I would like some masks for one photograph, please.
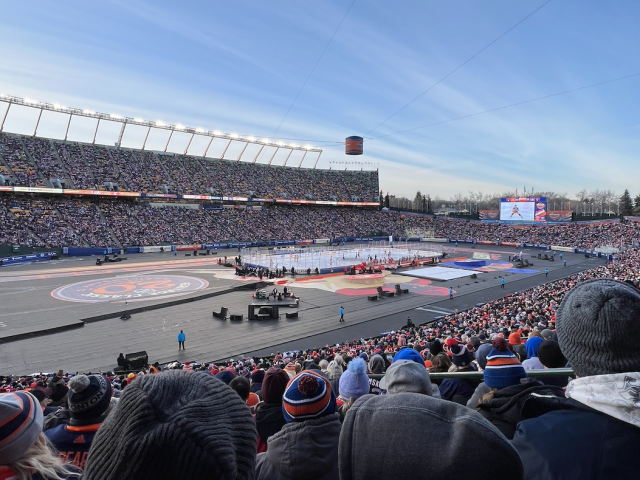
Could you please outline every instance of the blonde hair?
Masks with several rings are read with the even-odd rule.
[[[14,462],[7,465],[15,472],[17,480],[30,480],[33,474],[38,474],[46,480],[62,480],[70,478],[79,478],[81,473],[75,473],[66,466],[57,455],[55,449],[44,434],[45,433],[41,433],[36,441],[27,451],[24,455]]]

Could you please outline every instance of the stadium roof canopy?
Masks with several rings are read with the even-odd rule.
[[[304,152],[297,167],[300,168],[308,152],[318,153],[313,168],[316,167],[323,150],[309,145],[301,146],[268,139],[257,139],[251,136],[242,136],[197,128],[188,127],[178,124],[172,125],[159,121],[150,121],[139,118],[130,118],[115,114],[107,114],[85,109],[72,108],[57,104],[44,103],[31,99],[11,96],[0,93],[0,102],[8,103],[6,110],[0,120],[0,132],[3,132],[4,125],[13,105],[37,109],[39,111],[31,135],[36,136],[44,110],[62,115],[68,115],[64,136],[61,140],[67,141],[70,126],[74,117],[83,117],[97,120],[91,143],[95,144],[101,122],[116,122],[121,124],[117,139],[114,143],[116,147],[120,148],[126,128],[130,125],[146,128],[146,132],[143,136],[144,139],[139,147],[143,151],[147,145],[147,141],[152,130],[165,130],[170,132],[162,151],[167,152],[174,134],[178,133],[190,135],[187,145],[182,153],[186,155],[195,137],[210,137],[202,154],[202,158],[206,156],[214,139],[221,139],[227,141],[225,148],[219,158],[223,158],[233,141],[243,145],[241,151],[236,160],[240,161],[248,146],[252,144],[261,146],[251,162],[255,163],[265,147],[276,147],[267,163],[271,164],[278,151],[282,150],[288,153],[283,165],[285,166],[294,151]]]

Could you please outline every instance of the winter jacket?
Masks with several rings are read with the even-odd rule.
[[[263,442],[267,443],[269,437],[279,432],[282,428],[287,423],[283,416],[281,404],[275,404],[261,403],[256,412],[255,418],[258,435]]]
[[[303,422],[289,423],[283,427],[281,431],[269,438],[267,452],[258,454],[256,464],[256,475],[255,480],[338,480],[338,444],[341,427],[339,414],[335,413],[321,418],[308,420]]]
[[[564,398],[564,390],[560,387],[545,385],[538,381],[532,381],[527,383],[511,386],[497,390],[492,398],[485,403],[480,403],[477,408],[478,412],[500,430],[508,439],[512,439],[518,423],[526,418],[521,413],[524,403],[530,398],[531,394],[554,396]]]
[[[458,397],[456,400],[464,398],[464,406],[473,395],[473,394],[480,383],[480,381],[460,378],[445,378],[441,383],[439,387],[441,396],[444,400],[454,401],[454,397]]]
[[[63,463],[70,463],[75,467],[84,470],[86,461],[91,444],[95,435],[101,424],[91,424],[93,425],[82,426],[60,425],[45,432],[46,436],[58,452]]]
[[[640,443],[640,372],[585,377],[569,382],[566,392],[567,399],[557,398],[540,398],[533,405],[525,405],[525,411],[531,406],[536,406],[534,418],[522,421],[518,425],[512,443],[521,456],[527,480],[558,480],[563,479],[598,480],[638,478],[638,467],[633,459],[637,456]]]

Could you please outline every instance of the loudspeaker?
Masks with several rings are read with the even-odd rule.
[[[146,351],[140,351],[142,352],[130,353],[125,355],[126,362],[130,367],[130,369],[135,370],[143,368],[148,364],[148,356]]]

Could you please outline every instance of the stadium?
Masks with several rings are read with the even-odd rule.
[[[411,100],[368,133],[326,140],[291,129],[278,133],[313,75],[356,2],[352,2],[272,135],[238,134],[143,118],[130,107],[127,115],[97,112],[105,97],[70,106],[0,93],[0,479],[369,479],[473,471],[481,478],[530,479],[616,478],[636,472],[628,458],[640,437],[640,348],[640,215],[640,194],[634,207],[628,190],[605,212],[605,192],[573,197],[531,188],[472,201],[444,200],[436,189],[459,190],[469,163],[461,160],[455,183],[440,185],[428,168],[403,163],[404,141],[395,140],[390,154],[397,166],[428,178],[432,194],[404,202],[414,179],[372,159],[389,154],[378,140],[413,129],[377,136],[371,133],[421,98]],[[426,437],[439,438],[438,449],[417,457],[411,450]],[[475,174],[506,184],[497,172],[473,167]],[[492,45],[496,39],[430,87],[424,94]],[[534,165],[535,181],[559,182]],[[444,123],[519,105],[514,104],[453,118]],[[544,3],[497,38],[501,38],[550,2]],[[327,120],[313,115],[303,121],[320,124]],[[403,202],[391,202],[388,185]],[[579,172],[561,181],[578,183]],[[238,126],[230,115],[225,131]]]

